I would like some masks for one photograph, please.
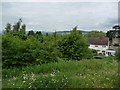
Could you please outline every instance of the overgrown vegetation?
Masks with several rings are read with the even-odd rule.
[[[107,34],[101,31],[94,31],[96,30],[88,32],[88,34],[84,35],[88,38],[92,38],[99,37],[105,37],[106,35]]]
[[[54,33],[50,34],[43,34],[39,31],[35,33],[34,31],[30,31],[26,34],[26,25],[22,24],[22,20],[20,19],[16,24],[12,25],[9,22],[6,26],[4,34],[2,36],[2,65],[3,69],[2,73],[3,83],[2,82],[3,88],[114,88],[118,87],[117,83],[118,83],[117,73],[118,65],[116,61],[113,57],[105,57],[101,60],[97,59],[93,59],[93,56],[97,54],[95,50],[91,50],[87,47],[89,46],[86,37],[81,32],[77,30],[77,27],[74,27],[70,34],[58,34]],[[116,55],[117,58],[120,58],[119,51],[118,49],[118,53]]]
[[[120,48],[117,49],[116,58],[119,63],[120,61]]]
[[[5,33],[6,34],[2,35],[2,46],[3,56],[2,54],[3,66],[4,68],[8,67],[21,66],[26,66],[32,64],[41,64],[50,62],[54,62],[58,61],[58,58],[63,58],[67,60],[71,59],[74,60],[80,60],[88,58],[92,58],[92,55],[91,50],[88,49],[88,44],[85,38],[82,34],[82,33],[77,30],[77,27],[73,28],[72,32],[69,34],[67,34],[59,35],[55,33],[46,35],[44,35],[40,32],[38,32],[34,33],[33,31],[29,31],[28,34],[25,34],[26,28],[25,29],[25,24],[21,25],[22,21],[21,18],[15,25],[7,24],[6,28]],[[13,29],[10,28],[13,27]]]
[[[67,36],[60,41],[58,45],[59,46],[59,50],[60,50],[63,56],[64,57],[68,59],[75,60],[79,60],[88,58],[92,58],[92,53],[91,55],[92,51],[89,50],[88,47],[89,46],[86,39],[85,38],[80,31],[77,31],[77,27],[75,27],[74,29],[73,27],[73,31],[70,33],[71,34]]]
[[[117,74],[118,68],[118,62],[117,64],[116,60],[107,60],[103,59],[105,60],[90,60],[72,61],[74,60],[67,61],[61,60],[58,62],[53,62],[46,64],[32,66],[28,66],[20,69],[21,68],[7,69],[3,69],[3,88],[117,88],[118,86],[118,78]]]

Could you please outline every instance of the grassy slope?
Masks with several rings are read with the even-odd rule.
[[[118,65],[116,61],[110,60],[84,60],[80,61],[72,61],[64,62],[66,61],[61,61],[57,63],[51,63],[40,65],[26,67],[22,69],[7,69],[9,70],[3,69],[3,88],[32,88],[37,87],[35,88],[48,87],[60,87],[79,88],[105,88],[113,88],[117,87],[117,77]]]

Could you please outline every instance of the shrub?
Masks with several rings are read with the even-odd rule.
[[[116,53],[116,57],[117,61],[120,61],[120,48],[118,48]]]
[[[31,42],[33,41],[27,42],[27,40],[24,41],[16,37],[14,37],[10,35],[3,35],[2,40],[3,38],[2,43],[2,53],[3,53],[2,57],[3,63],[3,67],[9,67],[13,66],[11,67],[16,66],[27,65],[27,63],[31,63],[32,61],[33,60],[34,60],[31,54],[32,54],[32,50],[30,50],[31,46]]]
[[[67,60],[71,59],[76,60],[80,60],[84,58],[87,58],[92,55],[91,54],[90,52],[89,54],[90,50],[88,48],[88,44],[86,40],[82,34],[81,32],[77,31],[77,30],[76,26],[74,29],[73,27],[73,31],[68,35],[65,35],[63,39],[60,41],[58,45],[59,45],[59,49],[62,54],[63,57],[69,59]]]
[[[3,63],[3,67],[12,67],[17,66],[15,67],[21,66],[19,67],[24,66],[31,64],[40,64],[44,63],[53,62],[57,61],[58,55],[59,57],[59,53],[58,49],[55,48],[54,44],[49,43],[50,41],[46,43],[41,43],[41,40],[43,40],[43,38],[42,36],[38,37],[34,36],[28,36],[25,40],[21,39],[19,35],[18,34],[13,36],[13,34],[5,34],[5,36],[4,34],[2,38],[3,40],[2,45],[3,45],[2,49],[3,53],[2,57]],[[40,39],[41,37],[42,39]]]

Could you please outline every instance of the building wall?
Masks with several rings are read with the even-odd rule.
[[[117,50],[118,47],[119,49],[120,46],[113,46],[116,44],[120,45],[120,38],[112,38],[112,42],[111,43],[109,42],[110,43],[109,46],[110,44],[109,49]]]
[[[120,38],[112,38],[112,42],[113,46],[115,44],[120,44]]]
[[[102,53],[101,54],[105,53],[105,52],[109,47],[106,45],[94,45],[90,44],[89,48],[92,49],[96,50],[98,54]],[[104,52],[103,53],[103,51],[104,51]]]

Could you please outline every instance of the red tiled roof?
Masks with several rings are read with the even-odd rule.
[[[89,38],[88,40],[89,44],[98,45],[108,45],[108,40],[110,39],[103,37],[99,38]]]

